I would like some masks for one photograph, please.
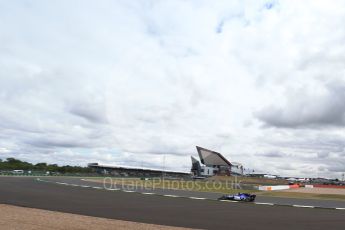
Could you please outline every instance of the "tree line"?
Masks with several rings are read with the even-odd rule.
[[[23,161],[13,158],[8,158],[5,160],[0,159],[0,171],[16,170],[35,171],[55,172],[63,174],[66,173],[89,173],[93,171],[89,168],[87,167],[73,166],[67,165],[63,166],[59,166],[56,164],[48,164],[43,162],[35,164]]]

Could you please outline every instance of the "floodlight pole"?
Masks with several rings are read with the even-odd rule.
[[[164,177],[165,171],[165,154],[164,152],[163,159],[163,166],[162,175],[162,179],[163,189],[165,189]]]
[[[164,181],[164,177],[165,175],[164,176],[165,172],[165,157],[166,157],[164,153],[163,160],[163,166],[162,177]]]

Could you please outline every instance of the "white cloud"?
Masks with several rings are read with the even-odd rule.
[[[340,83],[345,74],[344,57],[344,47],[345,31],[343,27],[345,12],[344,2],[308,1],[218,1],[212,4],[206,1],[48,1],[13,1],[0,3],[0,158],[12,156],[37,162],[84,164],[90,162],[152,166],[161,166],[164,153],[169,160],[168,168],[189,171],[189,155],[195,154],[195,144],[221,151],[231,160],[240,161],[248,168],[254,168],[259,171],[302,176],[308,171],[308,175],[319,175],[318,168],[323,168],[322,175],[337,177],[344,169],[336,162],[343,158],[344,149],[342,92],[334,83]],[[280,164],[281,159],[288,161],[289,165]],[[262,127],[263,121],[270,127]]]

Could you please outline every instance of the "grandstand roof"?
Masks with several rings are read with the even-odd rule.
[[[201,162],[205,165],[209,165],[228,166],[232,166],[232,164],[224,157],[219,153],[214,151],[209,150],[198,146],[196,146]]]
[[[154,172],[168,173],[183,174],[191,174],[188,172],[179,171],[167,170],[159,169],[140,167],[127,166],[115,165],[109,165],[94,163],[90,163],[89,162],[88,167],[94,168],[109,169],[122,169],[134,171]]]

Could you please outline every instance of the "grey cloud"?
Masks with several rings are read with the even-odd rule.
[[[280,158],[287,157],[287,154],[279,152],[269,152],[265,153],[262,153],[256,154],[261,157],[276,158]]]
[[[333,172],[344,173],[345,171],[345,162],[339,162],[341,163],[331,165],[327,167],[327,169],[328,171]]]
[[[311,68],[316,65],[322,65],[324,66],[326,64],[336,69],[339,68],[343,68],[344,64],[345,56],[342,52],[338,52],[340,53],[336,55],[334,54],[325,54],[325,52],[320,52],[316,54],[306,54],[304,55],[308,58],[303,58],[297,67],[300,70],[305,70],[309,68]],[[342,42],[342,41],[345,37],[342,37],[341,40],[336,42]]]
[[[317,171],[322,171],[322,172],[326,170],[327,169],[323,166],[319,166],[317,169],[319,170]]]
[[[328,126],[338,126],[342,127],[345,126],[345,82],[335,82],[325,86],[327,91],[325,95],[316,97],[307,94],[302,90],[295,92],[290,92],[292,96],[288,98],[288,103],[284,106],[273,105],[262,109],[262,110],[255,114],[258,119],[262,121],[265,125],[280,128],[306,128],[304,127],[314,128]]]
[[[91,104],[87,102],[82,103],[73,105],[70,109],[69,111],[73,114],[81,117],[91,122],[100,123],[108,123],[108,118],[107,120],[106,113],[103,105]]]
[[[160,146],[155,147],[157,148],[147,148],[137,149],[139,148],[133,149],[122,149],[122,151],[132,153],[148,154],[159,155],[164,155],[181,156],[185,156],[191,153],[182,149],[174,148],[173,146],[169,147],[168,146],[164,147]]]
[[[25,143],[36,147],[47,148],[53,148],[57,147],[62,148],[87,148],[92,146],[90,143],[84,140],[85,141],[82,141],[74,139],[66,139],[50,138],[52,139],[47,139],[31,140]]]
[[[329,152],[319,152],[318,154],[317,152],[317,157],[320,158],[327,158],[329,156]]]
[[[345,165],[344,156],[345,138],[339,133],[326,132],[324,129],[320,130],[306,129],[289,129],[281,131],[278,139],[273,138],[269,142],[272,148],[283,149],[291,153],[283,158],[270,158],[272,161],[279,160],[274,167],[284,170],[278,163],[283,159],[287,162],[291,162],[295,172],[299,172],[299,175],[307,175],[319,176],[332,175],[336,177],[340,175],[336,174],[340,172]],[[272,151],[269,151],[268,154],[261,154],[262,155],[271,155]],[[302,167],[302,164],[307,165],[309,168]],[[272,133],[276,133],[278,130],[271,130]],[[286,175],[291,175],[288,171]],[[260,153],[256,155],[260,156]]]
[[[315,157],[315,153],[319,153],[322,155],[329,153],[343,153],[345,146],[345,138],[341,135],[330,132],[326,132],[323,130],[310,130],[299,129],[295,130],[288,130],[288,134],[286,134],[280,138],[277,139],[273,138],[269,140],[264,141],[276,147],[284,148],[288,148],[300,150],[307,153],[312,153],[313,157]],[[276,131],[271,131],[274,133]]]
[[[282,170],[291,171],[296,170],[296,167],[291,166],[291,164],[284,164],[277,166],[277,167]]]

